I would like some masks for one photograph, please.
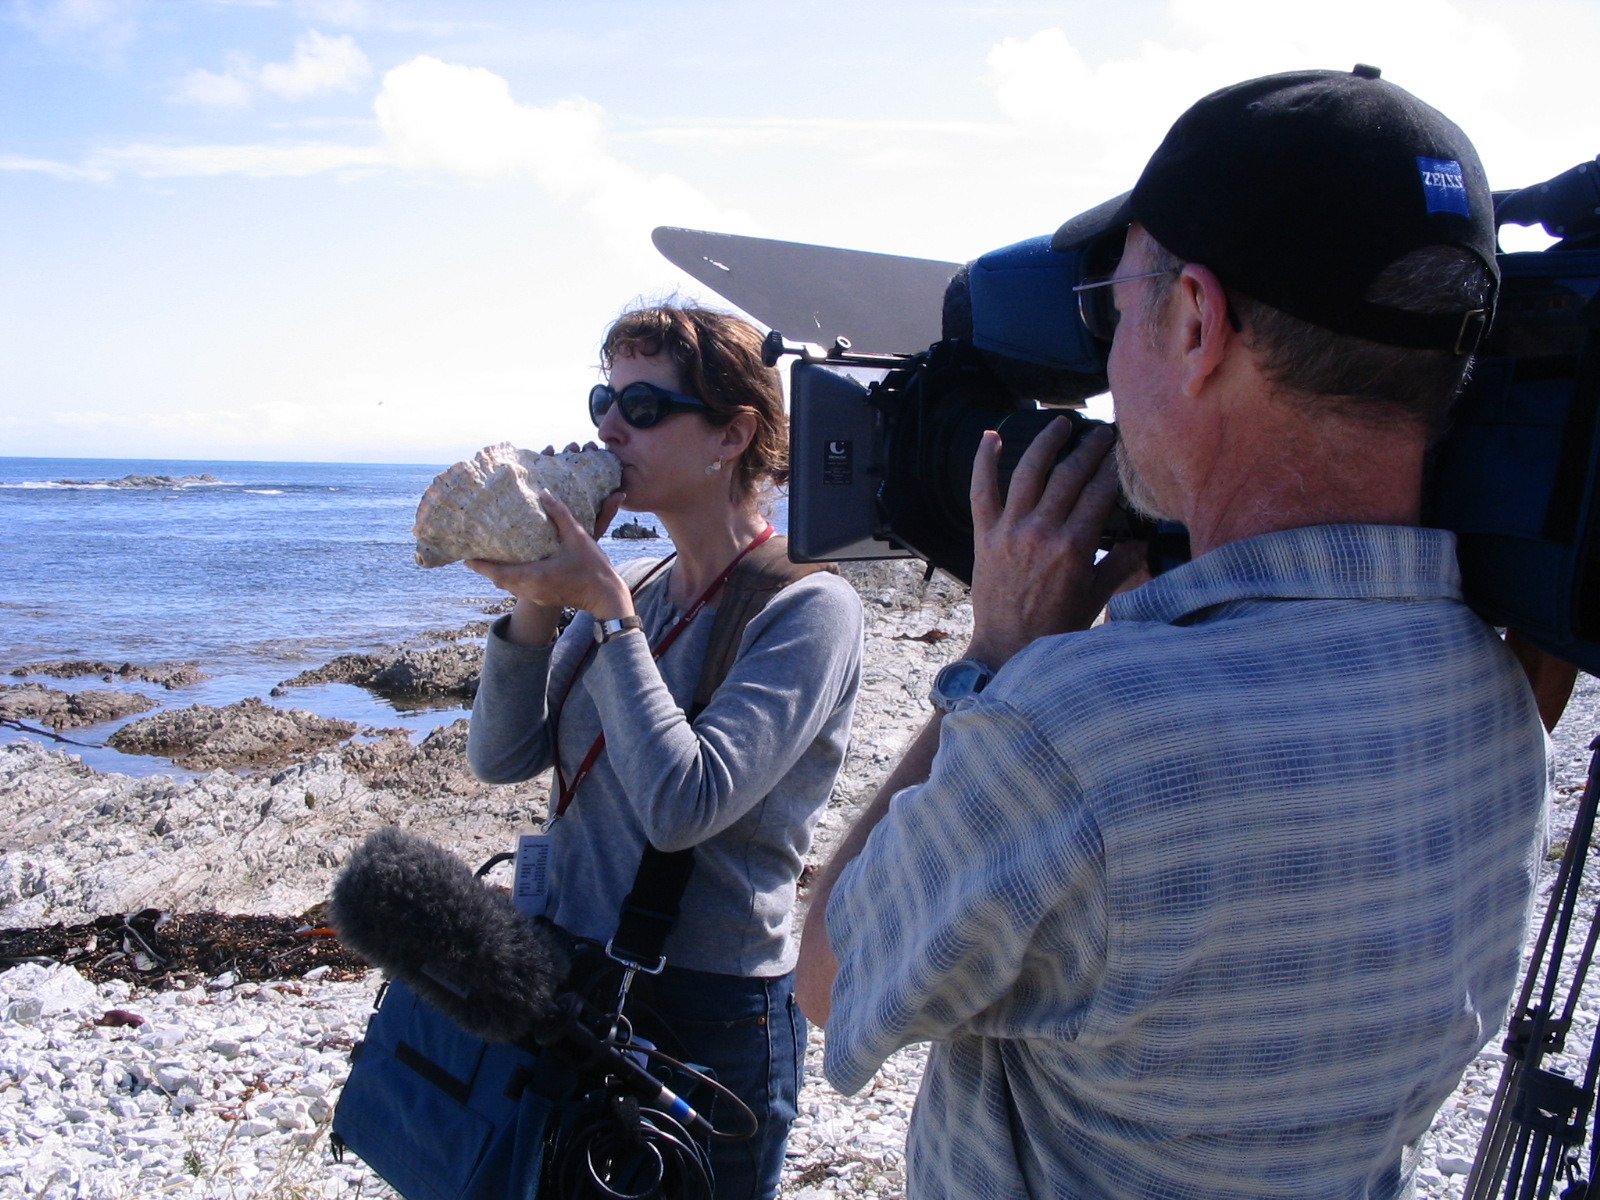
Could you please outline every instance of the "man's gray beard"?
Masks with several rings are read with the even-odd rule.
[[[1119,439],[1115,447],[1116,464],[1122,493],[1128,504],[1138,512],[1154,520],[1173,519],[1170,514],[1163,512],[1161,506],[1143,477],[1134,465],[1125,442]]]

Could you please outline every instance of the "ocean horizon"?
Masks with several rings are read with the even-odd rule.
[[[460,564],[426,570],[415,565],[411,529],[418,500],[445,464],[304,463],[238,460],[0,457],[0,680],[37,682],[69,691],[97,688],[140,691],[167,707],[228,704],[250,696],[372,726],[404,727],[416,738],[465,714],[460,706],[405,708],[350,685],[321,685],[269,699],[273,685],[341,654],[372,652],[475,621],[506,595]],[[89,676],[66,680],[10,673],[29,664],[64,659],[102,660],[111,663],[196,662],[209,678],[178,690]],[[95,767],[139,774],[183,774],[162,760],[65,745]],[[666,554],[672,545],[651,514],[628,514],[663,533],[653,540],[601,539],[613,562]],[[101,743],[121,722],[62,732],[75,741]],[[34,736],[0,726],[0,744]],[[773,520],[783,529],[786,516],[781,498]]]

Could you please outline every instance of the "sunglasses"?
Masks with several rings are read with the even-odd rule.
[[[1096,278],[1077,285],[1072,290],[1076,294],[1081,322],[1093,337],[1109,342],[1113,338],[1120,316],[1110,289],[1116,283],[1155,277],[1173,273],[1169,270],[1158,270],[1125,276]]]
[[[623,419],[632,427],[642,429],[653,427],[671,412],[709,412],[711,407],[698,398],[665,389],[644,381],[635,381],[618,390],[604,384],[596,384],[589,393],[589,410],[592,421],[598,427],[615,402]]]

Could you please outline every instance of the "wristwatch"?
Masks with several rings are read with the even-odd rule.
[[[929,694],[929,701],[935,709],[941,712],[949,712],[960,702],[981,692],[993,677],[994,671],[985,664],[975,659],[961,659],[944,666],[936,677]]]
[[[635,614],[631,614],[615,618],[598,620],[593,623],[593,635],[596,644],[603,644],[628,631],[642,630],[642,618]]]

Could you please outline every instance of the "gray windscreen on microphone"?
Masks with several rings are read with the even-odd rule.
[[[344,945],[413,990],[419,997],[475,1036],[494,1042],[525,1042],[556,1011],[555,999],[570,971],[570,953],[551,929],[520,913],[508,895],[483,885],[463,862],[434,843],[389,826],[370,835],[353,853],[333,885],[329,918]]]

